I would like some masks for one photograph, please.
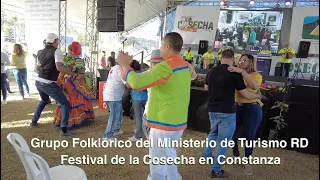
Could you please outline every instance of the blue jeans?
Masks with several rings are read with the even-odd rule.
[[[28,94],[30,94],[29,87],[27,83],[27,70],[26,68],[20,69],[15,68],[14,70],[13,68],[13,72],[16,82],[17,80],[19,91],[21,96],[24,97],[24,92],[23,85],[24,85]]]
[[[143,119],[142,121],[144,109],[147,101],[145,100],[133,100],[133,103],[132,103],[134,111],[134,118],[136,122],[136,130],[135,137],[138,138],[138,139],[143,137],[143,131],[142,127]]]
[[[221,113],[209,112],[210,126],[210,132],[208,136],[208,141],[216,141],[217,144],[216,149],[215,155],[214,162],[212,165],[212,170],[217,173],[221,172],[222,168],[222,165],[218,163],[218,157],[221,155],[227,156],[228,148],[224,148],[220,146],[220,142],[223,140],[227,139],[229,141],[232,137],[235,129],[236,123],[236,114],[234,113],[227,114],[225,113]],[[205,147],[203,156],[206,157],[212,157],[212,152],[213,148],[209,147]]]
[[[104,133],[104,138],[110,138],[114,136],[114,133],[116,133],[120,131],[121,122],[123,113],[122,105],[122,101],[108,101],[104,103],[108,104],[107,105],[109,110],[110,110],[110,114],[109,115],[107,127]]]
[[[41,99],[37,108],[34,114],[32,121],[36,123],[38,121],[43,110],[47,104],[49,100],[49,96],[55,100],[61,107],[62,113],[62,119],[61,128],[69,126],[68,125],[69,116],[70,110],[70,104],[66,97],[63,93],[62,89],[55,83],[48,84],[36,81],[36,86],[39,92]]]
[[[256,132],[262,120],[262,108],[259,104],[255,103],[256,104],[249,104],[237,105],[236,112],[236,131],[243,125],[244,134],[244,138],[246,138],[246,140],[251,141],[255,139]],[[237,157],[239,157],[240,156],[238,146],[238,140],[236,134],[237,133],[234,133],[233,140],[235,142],[235,146],[233,149],[233,155]],[[245,148],[245,157],[248,157],[252,155],[253,149],[254,148]]]

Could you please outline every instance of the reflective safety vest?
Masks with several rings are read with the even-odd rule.
[[[287,54],[290,53],[293,55],[295,54],[295,52],[293,48],[289,47],[290,48],[284,48],[279,51],[279,54],[283,54],[281,57],[280,62],[283,63],[292,63],[292,58],[288,58]]]
[[[192,51],[185,51],[183,56],[185,57],[185,60],[192,60],[194,56]]]

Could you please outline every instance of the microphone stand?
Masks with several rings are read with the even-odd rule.
[[[126,43],[127,39],[127,38],[122,42],[122,47],[124,52],[125,41]]]

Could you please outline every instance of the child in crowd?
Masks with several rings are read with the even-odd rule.
[[[147,90],[139,90],[141,91],[135,90],[131,90],[130,92],[132,100],[132,102],[134,113],[134,117],[136,124],[136,126],[135,135],[129,138],[130,141],[136,141],[142,138],[143,136],[142,122],[143,114],[146,103],[148,99],[148,94]],[[138,73],[141,73],[141,67],[138,61],[133,59],[130,65],[133,70]]]

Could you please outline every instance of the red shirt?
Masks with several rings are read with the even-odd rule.
[[[106,66],[106,60],[104,55],[101,59],[101,66],[104,67]]]

